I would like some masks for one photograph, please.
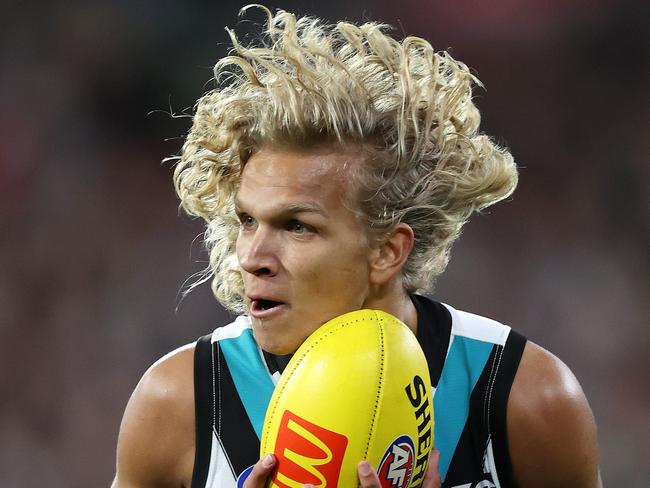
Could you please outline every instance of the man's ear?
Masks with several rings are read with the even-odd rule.
[[[393,230],[386,240],[377,244],[371,257],[370,262],[370,282],[376,285],[382,285],[388,282],[400,273],[412,249],[414,241],[414,234],[412,229],[407,223],[399,223]]]

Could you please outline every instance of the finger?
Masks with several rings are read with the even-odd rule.
[[[243,488],[263,488],[276,463],[275,457],[271,454],[267,454],[254,465],[253,469],[243,485]]]
[[[440,455],[440,451],[436,450],[433,450],[430,455],[429,462],[427,467],[427,471],[423,483],[422,488],[440,488],[442,484],[441,477],[438,470]]]
[[[358,474],[360,483],[362,488],[381,488],[381,484],[375,471],[371,464],[367,461],[361,461],[358,465]]]

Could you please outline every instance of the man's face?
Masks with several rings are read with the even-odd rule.
[[[292,353],[319,326],[338,315],[362,308],[369,294],[369,249],[365,233],[346,203],[349,175],[343,163],[358,164],[354,155],[334,147],[309,150],[265,148],[252,155],[243,170],[240,188],[235,199],[237,213],[241,224],[236,246],[238,259],[242,269],[246,298],[256,340],[264,350],[277,354]]]

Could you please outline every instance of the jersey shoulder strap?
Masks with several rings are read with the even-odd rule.
[[[195,366],[194,377],[196,424],[196,449],[192,488],[222,486],[210,480],[225,478],[222,474],[213,473],[216,469],[231,471],[226,478],[236,479],[244,470],[256,462],[259,457],[259,442],[264,416],[274,385],[261,352],[254,341],[248,317],[239,317],[234,323],[216,329],[212,334],[199,338],[195,351]]]
[[[213,389],[213,382],[206,379],[212,377],[213,370],[211,333],[198,339],[195,347],[194,360],[194,392],[195,414],[195,456],[192,480],[192,488],[202,488],[206,486],[211,457],[212,434],[215,422],[214,415],[215,396]]]
[[[457,310],[445,304],[450,312],[452,319],[450,344],[438,389],[435,394],[434,405],[444,417],[435,433],[437,442],[441,448],[440,472],[445,482],[442,486],[454,486],[469,481],[488,481],[493,484],[488,486],[505,487],[512,486],[511,462],[508,450],[506,425],[508,396],[525,344],[525,338],[515,332],[508,326],[485,317]]]
[[[487,403],[492,407],[487,413],[490,430],[490,435],[493,451],[493,458],[494,470],[498,466],[499,477],[502,486],[515,486],[512,471],[512,466],[509,451],[507,428],[507,404],[510,392],[527,340],[524,336],[515,331],[511,330],[499,357],[500,361],[492,374],[491,388],[487,395]]]
[[[420,295],[412,295],[418,314],[418,338],[429,363],[433,389],[435,425],[435,445],[440,451],[439,471],[443,480],[443,487],[472,486],[512,487],[511,463],[508,449],[506,424],[508,396],[527,340],[508,326],[487,318],[462,311]]]

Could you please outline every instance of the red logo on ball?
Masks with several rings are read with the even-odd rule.
[[[382,488],[406,488],[411,478],[415,458],[413,440],[407,435],[403,435],[394,440],[386,451],[380,463],[378,470],[378,475]]]
[[[283,488],[310,483],[319,486],[337,487],[344,454],[348,443],[347,437],[312,423],[287,410],[283,414],[280,425],[274,453],[278,461],[278,467],[273,476],[273,482],[278,486]]]

